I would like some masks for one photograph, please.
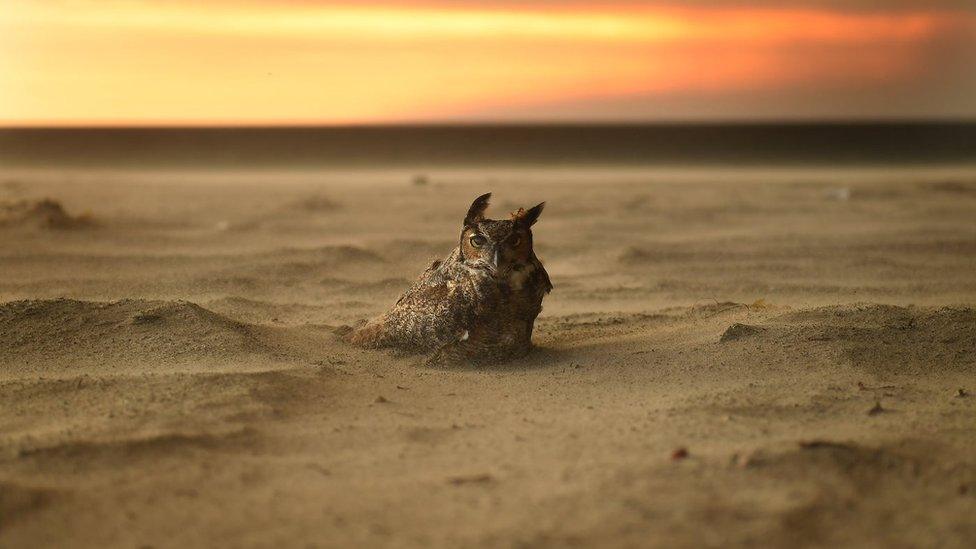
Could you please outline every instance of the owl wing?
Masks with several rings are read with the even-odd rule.
[[[400,298],[396,304],[383,318],[386,332],[392,345],[425,350],[435,349],[464,338],[479,315],[490,309],[497,298],[497,291],[486,277],[467,276],[455,269],[447,268],[435,263],[420,278],[417,283]]]

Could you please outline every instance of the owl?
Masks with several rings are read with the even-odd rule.
[[[542,298],[552,290],[551,279],[534,252],[532,230],[546,203],[541,203],[527,210],[520,208],[506,220],[494,220],[483,217],[491,196],[490,192],[475,199],[463,220],[458,244],[445,259],[433,262],[410,289],[403,294],[389,311],[350,333],[347,338],[351,343],[368,348],[393,348],[408,352],[429,353],[428,364],[466,363],[479,364],[499,362],[523,356],[532,348],[531,337],[535,320],[542,309]]]

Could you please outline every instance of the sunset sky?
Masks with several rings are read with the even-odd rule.
[[[702,0],[650,2],[395,0],[336,2],[305,0],[3,0],[0,9],[0,125],[175,124],[324,124],[466,121],[628,121],[847,118],[976,118],[976,0]]]

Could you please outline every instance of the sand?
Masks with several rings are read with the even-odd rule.
[[[502,170],[356,171],[3,171],[0,180],[0,386],[0,547],[353,547],[775,546],[972,547],[976,526],[976,169],[720,170],[532,169]],[[448,254],[472,197],[493,190],[495,216],[546,199],[548,206],[535,230],[537,251],[556,285],[537,324],[536,350],[524,360],[495,367],[431,369],[418,357],[350,348],[334,335],[335,328],[381,312],[432,259]]]

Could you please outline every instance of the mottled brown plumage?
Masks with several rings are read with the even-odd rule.
[[[414,352],[431,353],[430,360],[435,363],[491,363],[523,356],[531,349],[531,337],[535,320],[542,308],[542,299],[552,288],[548,274],[534,252],[531,228],[541,214],[544,202],[528,210],[520,209],[512,214],[510,220],[491,220],[484,217],[491,193],[478,197],[471,206],[463,222],[459,244],[447,258],[433,263],[389,311],[350,334],[349,339],[354,344],[372,348],[389,347]]]

